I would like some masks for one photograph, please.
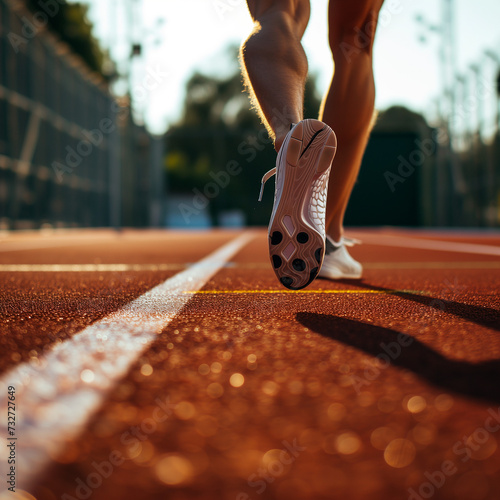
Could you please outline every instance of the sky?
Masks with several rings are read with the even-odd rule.
[[[252,26],[245,0],[84,0],[91,6],[89,17],[95,26],[95,34],[104,47],[108,47],[114,59],[124,61],[128,57],[130,40],[139,41],[143,44],[143,55],[133,63],[130,80],[136,108],[150,130],[155,133],[162,133],[179,118],[185,94],[185,83],[196,70],[217,76],[229,74],[234,68],[223,51],[230,44],[238,44],[251,32]],[[376,108],[382,110],[396,104],[406,106],[431,118],[435,115],[436,104],[441,92],[439,53],[440,36],[416,21],[416,15],[422,15],[428,25],[440,26],[442,22],[441,8],[443,0],[386,0],[381,15],[374,50],[374,68],[377,91]],[[457,70],[472,82],[473,75],[469,65],[478,64],[485,79],[492,80],[496,67],[495,63],[484,56],[484,50],[491,49],[500,57],[500,31],[497,26],[500,15],[500,2],[496,0],[454,0]],[[303,40],[311,71],[318,75],[319,90],[323,93],[328,87],[333,67],[327,41],[327,0],[311,0],[311,19]],[[427,42],[420,41],[423,35]]]

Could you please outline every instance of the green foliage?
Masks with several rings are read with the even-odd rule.
[[[257,201],[262,175],[275,165],[276,155],[273,145],[250,102],[244,90],[239,69],[235,67],[235,72],[225,79],[196,73],[188,80],[182,117],[179,122],[168,131],[166,138],[166,154],[165,164],[170,192],[192,194],[195,187],[202,192],[207,183],[213,182],[213,176],[235,162],[241,167],[241,172],[231,177],[228,185],[220,190],[220,194],[210,200],[210,210],[213,220],[217,221],[217,213],[223,210],[240,209],[244,211],[248,225],[264,225],[268,223],[274,196],[274,184],[271,180],[266,188],[263,203]],[[307,83],[305,102],[307,116],[317,117],[320,101],[315,90],[315,77]]]
[[[56,0],[59,8],[55,15],[48,15],[48,28],[58,36],[63,41],[69,45],[71,49],[83,59],[92,70],[97,72],[104,76],[102,69],[105,56],[97,41],[92,35],[92,26],[87,17],[88,6],[78,3],[68,3],[64,0]],[[44,12],[39,5],[39,0],[26,0],[28,8],[33,12]]]

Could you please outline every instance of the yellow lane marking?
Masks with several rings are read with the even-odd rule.
[[[333,290],[211,290],[189,291],[185,291],[186,294],[403,294],[410,293],[422,295],[426,295],[428,292],[416,290],[352,290],[337,289]]]

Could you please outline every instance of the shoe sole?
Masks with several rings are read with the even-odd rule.
[[[285,287],[292,290],[299,290],[309,285],[318,275],[325,253],[325,241],[324,220],[315,220],[309,209],[313,199],[320,203],[326,203],[326,199],[321,200],[319,194],[328,181],[331,166],[336,150],[336,137],[330,127],[318,120],[305,120],[298,123],[285,140],[279,154],[279,181],[282,185],[280,197],[276,199],[269,225],[269,253],[275,274]],[[283,154],[287,155],[285,159],[281,158]]]

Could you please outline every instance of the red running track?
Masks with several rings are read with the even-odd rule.
[[[0,239],[1,324],[0,347],[0,405],[7,416],[7,386],[16,383],[16,495],[4,498],[69,499],[343,499],[411,499],[496,500],[500,497],[500,303],[500,236],[496,234],[394,230],[356,230],[348,234],[364,241],[351,252],[366,265],[363,281],[316,280],[308,289],[294,293],[280,287],[269,264],[265,230],[249,231],[247,241],[241,240],[241,231],[182,232],[152,231],[79,231],[9,235]],[[242,247],[226,260],[218,257],[189,276],[189,266],[237,239]],[[6,477],[8,448],[0,453],[2,480]],[[197,292],[194,282],[207,272],[207,280]],[[82,330],[96,337],[82,344]],[[0,427],[6,439],[8,427]]]

